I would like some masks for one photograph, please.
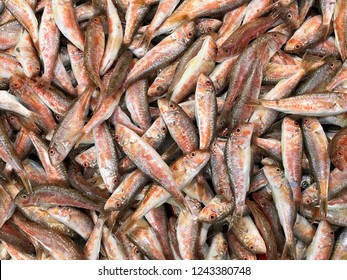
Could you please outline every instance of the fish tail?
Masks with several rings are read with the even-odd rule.
[[[291,241],[293,242],[286,241],[284,247],[281,258],[283,260],[296,260],[296,253],[295,242]]]
[[[327,213],[328,209],[328,201],[326,197],[321,197],[320,208],[320,212],[321,218],[322,220],[326,220]]]
[[[190,213],[192,214],[193,212],[190,206],[185,198],[182,193],[178,190],[176,192],[176,190],[172,192],[172,197],[174,198],[178,205],[177,205],[182,211],[186,210]]]
[[[41,131],[41,130],[38,125],[42,124],[42,116],[34,112],[31,112],[29,116],[29,119],[26,119],[22,118],[22,124],[25,124],[27,128],[28,128],[33,131]]]
[[[116,236],[119,231],[125,232],[129,232],[135,225],[137,221],[137,219],[134,214],[136,213],[134,213],[129,217],[128,217],[126,221],[119,227],[115,234]]]
[[[240,224],[243,216],[243,212],[241,211],[237,211],[239,212],[234,212],[234,214],[233,214],[229,223],[229,228],[228,226],[229,231],[232,227],[238,227]]]
[[[86,137],[87,133],[82,129],[81,135],[78,137],[76,142],[74,146],[74,148],[76,148],[81,144],[85,137]]]
[[[256,99],[252,98],[248,100],[247,105],[249,106],[258,107],[262,106],[262,100],[260,99]]]
[[[301,61],[300,65],[304,72],[306,74],[313,69],[317,67],[317,62],[320,62],[318,61],[323,60],[323,58],[316,59],[318,58],[311,55],[307,55],[309,54],[305,53]]]
[[[20,178],[25,188],[28,193],[32,193],[33,192],[31,183],[30,182],[27,176],[27,173],[25,171],[21,171],[17,170],[17,174]]]
[[[329,29],[330,29],[329,27],[331,26],[324,24],[323,24],[319,27],[320,31],[320,34],[323,34],[323,38],[327,38],[329,34]]]

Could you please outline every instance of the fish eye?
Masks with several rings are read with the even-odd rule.
[[[160,129],[164,132],[166,132],[166,127],[164,126]]]
[[[208,29],[207,27],[207,32],[211,32],[212,30],[212,28],[210,26]]]
[[[278,36],[278,34],[276,33],[272,35],[274,36],[272,37],[277,38]]]
[[[243,260],[248,260],[248,258],[247,257],[243,257]]]
[[[225,192],[222,188],[221,190],[220,188],[219,193],[223,195],[224,193],[225,195]]]
[[[229,53],[229,49],[227,48],[225,49],[224,50],[225,53]]]
[[[288,19],[291,19],[292,18],[292,14],[290,13],[288,13],[287,16]]]
[[[170,101],[169,107],[172,109],[175,107],[173,103],[171,102]]]
[[[238,127],[236,130],[236,133],[240,133],[241,131],[240,127],[239,129]]]
[[[20,84],[17,82],[16,81],[13,85],[14,88],[19,88]]]
[[[299,43],[298,45],[297,43],[294,47],[296,48],[294,49],[299,49],[300,47]]]
[[[211,214],[209,218],[211,220],[209,221],[214,221],[216,219],[216,215],[215,214]]]
[[[251,244],[249,248],[251,249],[249,250],[254,250],[254,246],[252,245]]]
[[[335,63],[333,61],[330,65],[330,68],[334,68],[335,67]]]
[[[330,235],[334,236],[334,231],[330,231]]]
[[[190,33],[189,31],[187,35],[189,38],[193,36],[193,34],[190,30]]]
[[[134,253],[137,255],[141,254],[140,253],[139,249],[136,247],[134,249]]]
[[[26,194],[22,194],[21,197],[21,198],[26,199],[27,199],[27,195]]]
[[[280,168],[277,168],[276,171],[278,173],[280,173],[281,169],[280,171]]]
[[[305,201],[306,204],[308,204],[312,203],[312,200],[309,198],[308,197]]]
[[[212,84],[210,80],[207,80],[206,83],[207,86],[211,86],[211,84]]]
[[[55,116],[58,121],[61,119],[61,116],[57,114]]]
[[[118,141],[120,140],[120,137],[117,135],[115,135],[115,140]]]
[[[294,125],[296,126],[300,126],[299,125],[297,121],[294,121]]]
[[[157,89],[157,91],[162,92],[163,91],[163,87],[162,86],[158,86]]]
[[[53,147],[49,149],[49,155],[51,155],[51,156],[55,155],[56,152],[55,147],[54,149]]]
[[[340,151],[338,152],[337,153],[338,156],[342,156],[342,154]]]
[[[195,157],[195,152],[192,152],[191,155],[191,157]]]
[[[117,178],[113,178],[113,184],[117,184],[118,183],[118,179]]]
[[[301,187],[305,189],[306,188],[308,187],[308,182],[307,181],[303,181],[301,184]]]
[[[96,18],[95,18],[92,20],[96,23],[99,23],[99,20]]]
[[[84,162],[83,165],[83,167],[88,168],[89,167],[89,163],[88,162]]]
[[[115,206],[118,208],[122,206],[120,205],[122,205],[120,201],[117,201],[115,204]]]

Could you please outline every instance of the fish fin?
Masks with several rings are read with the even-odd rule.
[[[135,225],[137,221],[137,220],[134,215],[134,212],[132,215],[128,217],[126,221],[119,227],[115,234],[117,237],[117,233],[120,231],[125,232],[129,232]]]
[[[283,260],[296,260],[296,253],[295,242],[290,242],[286,241],[284,247],[281,258]]]
[[[39,115],[35,113],[33,113],[32,115],[33,121],[32,119],[20,118],[19,121],[21,125],[21,128],[25,130],[26,133],[31,134],[29,133],[34,133],[38,134],[42,131],[41,130],[38,126],[41,122],[42,124],[42,117]]]

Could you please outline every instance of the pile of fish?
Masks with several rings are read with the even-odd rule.
[[[47,259],[207,259],[211,260],[234,259],[347,259],[347,0],[92,0],[0,0],[0,259]]]

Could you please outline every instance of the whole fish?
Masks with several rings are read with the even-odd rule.
[[[324,131],[321,125],[317,119],[312,117],[304,117],[302,124],[302,128],[304,139],[304,141],[314,178],[317,184],[319,192],[319,197],[321,214],[324,218],[327,212],[329,180],[330,162],[328,151],[328,141]]]
[[[80,260],[85,259],[84,255],[76,244],[68,237],[51,229],[47,228],[35,223],[25,219],[17,214],[13,216],[13,220],[17,226],[32,238],[36,240],[40,244],[56,259],[65,260],[71,260],[69,259]]]
[[[52,8],[53,12],[54,20],[57,26],[63,35],[72,43],[78,48],[83,51],[84,49],[84,36],[78,24],[75,11],[71,0],[52,0]]]
[[[188,22],[179,28],[173,33],[167,37],[158,44],[153,48],[142,58],[138,61],[128,75],[123,85],[125,88],[132,83],[136,81],[149,75],[153,71],[157,70],[164,65],[172,61],[184,52],[193,41],[197,32],[196,26],[194,22]]]
[[[265,166],[264,171],[265,175],[269,182],[273,198],[283,230],[285,234],[286,240],[282,254],[282,259],[290,258],[291,259],[296,259],[295,248],[295,243],[293,229],[295,221],[295,207],[293,195],[292,191],[288,183],[285,178],[283,171],[279,168],[272,166]]]
[[[237,226],[241,219],[244,211],[246,195],[249,189],[250,181],[250,175],[252,163],[251,146],[251,139],[253,131],[253,125],[248,123],[246,124],[241,124],[235,127],[231,133],[226,144],[226,160],[232,189],[235,200],[235,207],[233,213],[233,219],[232,223]]]
[[[135,133],[129,129],[122,125],[118,124],[117,123],[115,133],[115,139],[127,155],[142,172],[146,174],[152,178],[173,195],[173,196],[180,204],[184,208],[189,208],[184,198],[182,193],[179,191],[170,169],[157,152],[146,142],[142,139]],[[139,158],[137,152],[137,151],[141,150],[143,152]]]

